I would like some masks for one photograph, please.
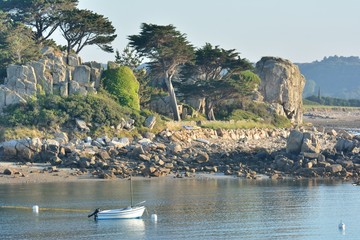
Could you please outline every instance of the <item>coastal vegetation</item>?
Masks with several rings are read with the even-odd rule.
[[[105,70],[103,74],[103,85],[105,90],[117,97],[120,105],[129,107],[136,110],[140,110],[140,106],[138,93],[139,87],[139,83],[130,68],[125,66],[121,66],[117,68]]]
[[[81,119],[92,124],[93,127],[90,129],[94,135],[99,134],[110,133],[111,126],[117,126],[125,117],[125,120],[131,118],[135,120],[135,124],[140,130],[146,116],[150,113],[141,111],[135,111],[130,108],[119,104],[118,100],[105,91],[101,91],[96,94],[91,94],[83,95],[75,94],[65,98],[56,95],[40,96],[36,99],[30,100],[25,104],[13,105],[7,108],[4,113],[0,118],[0,123],[2,127],[2,134],[0,140],[9,139],[10,133],[14,133],[14,129],[16,129],[16,136],[29,137],[35,137],[39,135],[37,132],[29,131],[29,129],[39,128],[46,132],[46,129],[53,129],[59,126],[69,129],[74,129],[76,119]],[[124,134],[120,132],[117,134]]]
[[[110,62],[105,66],[96,62],[82,63],[77,54],[89,45],[96,45],[105,52],[113,52],[112,41],[116,38],[115,29],[107,18],[92,11],[77,9],[77,0],[28,0],[23,6],[19,0],[0,0],[1,33],[0,38],[2,68],[8,73],[0,92],[1,104],[0,127],[1,153],[4,158],[24,162],[50,163],[54,166],[77,169],[79,174],[90,171],[93,176],[104,179],[136,175],[160,177],[174,172],[178,177],[189,176],[196,172],[221,172],[225,174],[256,179],[258,172],[277,180],[288,174],[300,177],[358,177],[360,172],[359,161],[352,156],[358,141],[347,133],[338,131],[306,132],[306,125],[291,129],[290,119],[295,124],[301,125],[303,114],[301,93],[306,81],[296,66],[288,60],[275,57],[263,57],[255,66],[233,49],[227,49],[207,43],[200,47],[194,47],[187,39],[186,34],[179,31],[172,25],[159,25],[144,23],[140,26],[140,34],[128,36],[129,43],[122,53],[115,51],[114,62]],[[320,90],[318,97],[306,99],[306,103],[328,104],[341,102],[334,99],[320,97]],[[57,28],[66,41],[66,46],[59,46],[50,37]],[[326,148],[322,148],[318,137],[320,133]]]
[[[330,97],[324,97],[314,96],[315,95],[305,98],[304,104],[307,105],[319,105],[330,106],[349,107],[360,107],[360,99],[345,99]]]
[[[68,54],[73,51],[79,53],[86,45],[96,45],[101,49],[108,52],[114,52],[110,44],[116,38],[115,29],[112,24],[107,18],[103,16],[88,10],[77,9],[78,0],[58,0],[54,1],[42,0],[31,0],[27,1],[19,0],[0,0],[0,35],[0,78],[4,78],[6,73],[6,67],[10,64],[23,64],[29,61],[39,59],[41,49],[45,46],[56,46],[56,43],[50,38],[58,28],[68,45],[57,47],[66,50]]]
[[[135,119],[135,125],[140,131],[146,118],[152,115],[157,116],[157,125],[153,129],[161,129],[164,120],[169,121],[171,118],[154,113],[147,109],[152,99],[165,96],[169,96],[173,119],[177,121],[210,120],[223,120],[223,124],[216,123],[218,128],[267,127],[289,127],[290,121],[274,113],[266,103],[254,103],[251,99],[261,79],[254,73],[253,65],[233,49],[226,49],[206,43],[203,47],[196,48],[187,39],[186,34],[179,32],[174,25],[159,25],[143,23],[140,27],[140,34],[128,36],[129,43],[122,53],[117,50],[114,59],[115,65],[110,64],[103,72],[97,94],[91,93],[86,95],[76,94],[62,97],[40,91],[24,103],[14,105],[4,109],[4,113],[0,118],[0,122],[3,127],[3,137],[7,134],[4,128],[12,129],[37,128],[43,129],[60,127],[73,130],[76,118],[91,124],[91,133],[108,132],[123,119]],[[46,46],[66,52],[69,60],[69,54],[82,52],[87,45],[96,45],[105,52],[114,52],[111,42],[116,38],[114,26],[106,17],[91,11],[77,8],[78,0],[64,0],[58,1],[36,0],[23,1],[17,0],[0,0],[0,13],[0,80],[6,77],[6,68],[11,64],[25,64],[30,61],[41,59],[41,50]],[[183,117],[179,111],[179,102],[189,96],[205,99],[205,112]],[[51,37],[55,31],[59,31],[66,42],[65,46],[58,45]],[[216,124],[206,123],[200,127],[213,128]],[[145,57],[149,62],[142,62]],[[138,134],[135,130],[131,134]],[[190,109],[189,105],[183,104]]]
[[[185,34],[180,33],[173,25],[162,26],[143,23],[141,27],[141,31],[139,35],[135,35],[129,36],[130,46],[134,47],[141,55],[150,58],[150,66],[153,71],[160,72],[168,91],[170,98],[170,104],[173,112],[174,120],[181,120],[175,91],[172,82],[172,80],[179,66],[189,61],[193,58],[193,47],[187,40]]]

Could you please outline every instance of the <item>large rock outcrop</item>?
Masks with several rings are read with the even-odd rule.
[[[261,79],[261,83],[259,89],[264,98],[264,101],[271,103],[278,114],[285,116],[294,123],[301,124],[303,120],[302,103],[302,93],[305,83],[305,79],[299,70],[299,68],[288,60],[272,57],[263,57],[260,61],[256,63],[256,72]]]
[[[55,51],[52,47],[47,47],[42,50],[43,57],[39,61],[35,61],[22,65],[9,65],[7,68],[7,76],[4,81],[4,85],[0,85],[0,113],[4,107],[21,102],[26,102],[26,99],[30,97],[35,96],[39,93],[43,92],[47,94],[54,94],[64,96],[75,93],[87,94],[89,92],[94,92],[99,85],[102,68],[100,64],[93,62],[81,64],[81,59],[76,54],[70,54],[68,57],[66,53]]]

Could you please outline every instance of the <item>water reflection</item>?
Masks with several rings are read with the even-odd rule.
[[[143,219],[120,219],[118,220],[103,220],[95,221],[95,225],[97,229],[98,233],[102,233],[106,232],[109,234],[115,234],[115,235],[120,233],[124,236],[132,237],[140,239],[144,237],[145,235],[145,224]]]
[[[0,227],[2,235],[7,239],[24,239],[24,235],[31,239],[45,238],[50,239],[184,239],[184,232],[189,239],[238,239],[240,235],[245,239],[337,239],[346,232],[336,229],[340,218],[350,226],[357,226],[360,218],[357,213],[360,205],[360,189],[340,182],[312,180],[294,181],[290,180],[276,181],[266,180],[256,181],[233,178],[207,179],[169,179],[133,180],[134,202],[146,200],[146,206],[149,214],[145,213],[143,219],[95,221],[87,218],[87,212],[62,212],[40,211],[36,217],[31,210],[0,209]],[[89,213],[96,208],[118,208],[129,204],[128,180],[100,182],[36,184],[20,185],[0,185],[0,205],[34,206],[53,208],[88,209]],[[360,236],[360,229],[350,227],[346,233],[347,237]],[[158,216],[157,224],[151,221],[150,217],[155,212]]]

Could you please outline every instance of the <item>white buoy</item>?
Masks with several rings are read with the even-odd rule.
[[[39,211],[39,206],[38,205],[34,205],[32,208],[32,209],[34,213],[38,213]]]
[[[338,226],[340,230],[345,230],[345,225],[342,221],[338,224],[340,225]]]
[[[151,216],[151,220],[154,222],[157,222],[157,214],[152,214]]]

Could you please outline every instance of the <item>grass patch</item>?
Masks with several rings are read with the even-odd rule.
[[[2,141],[2,142],[11,140],[16,139],[23,139],[28,137],[33,138],[39,137],[40,138],[44,137],[44,132],[43,132],[38,129],[34,127],[17,127],[13,128],[2,128],[0,131],[0,141]],[[49,137],[51,136],[46,136]]]
[[[332,110],[333,111],[359,111],[360,109],[360,107],[350,107],[336,106],[318,105],[303,105],[303,108],[304,112],[319,110],[328,111]]]
[[[274,126],[270,124],[258,122],[242,120],[236,121],[229,120],[231,121],[212,121],[202,122],[201,125],[202,128],[219,129],[219,128],[224,129],[241,129],[260,128],[274,128]]]

